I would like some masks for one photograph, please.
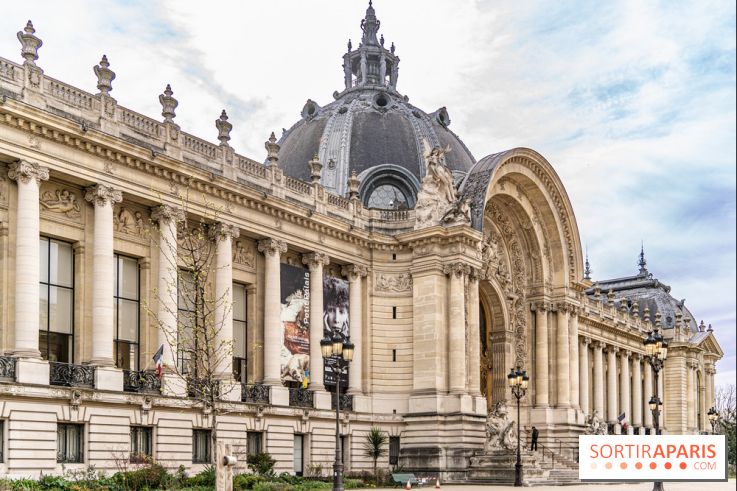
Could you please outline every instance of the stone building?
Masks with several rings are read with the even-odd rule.
[[[325,333],[327,277],[346,287],[347,329],[356,351],[343,385],[341,428],[347,472],[371,469],[362,451],[362,436],[375,424],[392,438],[382,465],[394,464],[455,479],[466,479],[470,457],[484,447],[487,411],[511,397],[505,379],[510,367],[520,366],[531,375],[531,386],[522,402],[522,425],[540,428],[542,444],[573,462],[575,439],[594,410],[618,433],[623,412],[630,432],[647,433],[654,425],[647,403],[655,388],[642,341],[658,323],[671,347],[661,378],[666,432],[691,433],[708,430],[706,411],[713,404],[715,364],[723,355],[713,333],[647,271],[643,253],[635,276],[594,282],[584,261],[575,216],[562,182],[549,162],[533,149],[517,148],[476,159],[450,128],[450,116],[445,107],[429,113],[414,106],[398,90],[399,58],[392,43],[387,49],[371,4],[361,24],[362,39],[343,56],[344,85],[326,106],[307,100],[300,120],[280,137],[267,139],[267,158],[240,156],[229,143],[232,126],[224,110],[214,124],[219,145],[185,132],[175,122],[177,101],[169,85],[160,97],[163,121],[128,110],[111,95],[115,75],[106,56],[94,68],[99,93],[93,94],[47,76],[38,60],[42,43],[30,22],[18,35],[23,63],[0,58],[0,331],[0,474],[24,476],[89,465],[110,471],[133,456],[148,455],[168,467],[198,471],[211,457],[212,408],[202,408],[172,371],[181,358],[162,331],[186,311],[175,295],[183,273],[162,245],[177,238],[178,223],[210,219],[212,206],[219,210],[213,234],[219,268],[214,287],[227,300],[216,314],[228,325],[219,336],[232,345],[232,360],[219,366],[218,377],[232,389],[223,398],[217,435],[243,452],[267,451],[275,457],[278,472],[328,471],[334,456],[335,426],[331,392],[344,375],[322,363],[319,343]],[[284,298],[285,271],[301,275],[299,295]],[[293,352],[285,347],[285,328],[306,333]],[[162,377],[153,374],[155,353],[164,345]],[[310,316],[285,318],[293,301]]]

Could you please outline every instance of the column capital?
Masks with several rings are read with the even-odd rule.
[[[464,263],[459,262],[452,263],[443,265],[443,273],[447,275],[454,275],[457,277],[461,277],[470,273],[470,266]]]
[[[354,264],[352,265],[346,265],[341,268],[341,274],[346,277],[350,280],[356,280],[360,278],[368,276],[368,268],[364,266]]]
[[[632,355],[633,354],[631,350],[623,349],[621,351],[620,349],[621,356],[622,358],[626,358],[629,359]]]
[[[639,362],[640,361],[644,358],[644,355],[642,353],[634,352],[632,354],[632,359]]]
[[[178,207],[166,204],[163,204],[152,209],[151,218],[154,221],[159,223],[172,221],[177,222],[185,221],[185,215],[183,210]]]
[[[10,179],[18,182],[27,183],[34,179],[39,185],[41,181],[49,180],[49,169],[38,164],[22,160],[10,164],[8,170],[8,176]]]
[[[546,302],[542,301],[535,301],[530,303],[530,307],[531,311],[539,311],[543,312],[552,310],[550,304]]]
[[[310,252],[302,255],[302,264],[307,265],[311,272],[319,266],[325,266],[330,264],[330,260],[329,256],[325,253],[319,252]]]
[[[218,222],[213,224],[209,229],[210,238],[217,242],[223,240],[230,240],[239,238],[240,234],[240,229],[236,226],[232,225],[222,222]]]
[[[590,337],[584,336],[580,338],[580,344],[584,346],[587,346],[593,343]]]
[[[85,189],[85,200],[96,206],[104,207],[109,203],[111,207],[116,203],[122,202],[122,191],[103,184],[96,184]]]
[[[258,250],[266,256],[279,256],[284,253],[286,253],[288,248],[286,242],[276,239],[270,238],[269,238],[258,241]]]
[[[598,340],[592,342],[592,344],[595,349],[604,351],[603,350],[607,347],[607,344],[605,342]]]
[[[482,276],[482,271],[479,270],[479,268],[471,267],[473,266],[468,266],[468,272],[467,270],[468,280],[471,281],[478,281]]]
[[[620,350],[620,348],[616,346],[611,345],[607,345],[605,349],[606,352],[608,353],[612,353],[616,355]]]

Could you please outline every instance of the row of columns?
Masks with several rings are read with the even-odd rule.
[[[479,314],[479,298],[478,290],[479,282],[478,271],[469,265],[461,262],[444,265],[443,273],[449,277],[448,332],[448,389],[451,394],[469,394],[475,396],[480,395],[480,349],[478,341],[480,335]]]
[[[550,396],[549,379],[554,378],[556,385],[555,397],[556,401],[556,407],[565,408],[578,408],[580,397],[579,357],[578,336],[579,331],[578,322],[578,310],[575,306],[564,303],[551,306],[544,303],[533,304],[535,315],[535,328],[536,332],[534,349],[535,353],[535,373],[542,375],[535,377],[536,391],[536,407],[548,407],[550,403]],[[549,342],[551,329],[554,334],[553,339],[556,362],[554,376],[550,377],[543,374],[549,374],[549,368],[551,348]],[[553,330],[549,324],[549,314],[552,310],[555,314],[555,323]]]
[[[40,183],[49,178],[49,169],[33,163],[21,161],[10,165],[8,176],[18,184],[18,199],[16,229],[16,271],[24,273],[15,275],[15,355],[24,358],[40,358],[38,326],[39,312],[38,288],[39,282],[39,247],[40,225],[39,193]],[[122,192],[104,184],[98,184],[85,189],[85,199],[94,205],[92,289],[92,348],[90,364],[103,367],[114,367],[113,345],[114,333],[114,235],[113,206],[122,201]],[[186,219],[183,210],[169,205],[162,205],[152,210],[151,219],[158,224],[159,258],[158,283],[158,344],[164,346],[163,362],[165,366],[175,366],[178,323],[178,295],[177,224]],[[271,238],[258,242],[258,249],[265,256],[264,294],[264,384],[280,385],[280,353],[282,342],[279,329],[281,301],[280,294],[280,256],[288,250],[286,242]],[[217,331],[216,346],[223,346],[233,340],[232,321],[232,241],[240,236],[237,227],[218,222],[211,228],[211,239],[216,242],[214,290],[217,301],[214,324],[223,327]],[[350,372],[349,392],[362,393],[362,279],[368,274],[365,267],[352,265],[344,267],[342,272],[349,280],[351,339],[357,347]],[[304,255],[303,262],[309,267],[311,295],[310,355],[312,360],[321,360],[320,344],[323,334],[323,266],[329,264],[329,257],[321,252]],[[232,357],[225,356],[218,358],[217,372],[224,378],[230,378],[232,373]],[[322,363],[311,363],[313,387],[322,390]]]

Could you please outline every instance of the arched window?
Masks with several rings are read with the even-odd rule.
[[[416,200],[416,190],[418,186],[414,177],[405,170],[393,165],[385,165],[371,169],[368,175],[362,176],[360,194],[365,207],[370,208],[388,210],[402,210],[414,208]]]

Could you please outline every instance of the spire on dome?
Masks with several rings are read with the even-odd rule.
[[[375,11],[372,5],[372,0],[369,0],[369,5],[366,11],[365,17],[361,22],[360,26],[363,31],[362,44],[365,46],[375,46],[379,44],[377,37],[377,34],[380,27],[380,21],[376,18]]]
[[[639,257],[638,265],[640,269],[639,270],[639,275],[647,275],[648,273],[647,267],[647,263],[645,259],[644,250],[644,244],[641,244],[641,251]]]
[[[590,267],[589,256],[588,258],[588,253],[586,250],[585,266],[584,275],[584,279],[589,280],[591,280],[591,275],[592,271]]]

